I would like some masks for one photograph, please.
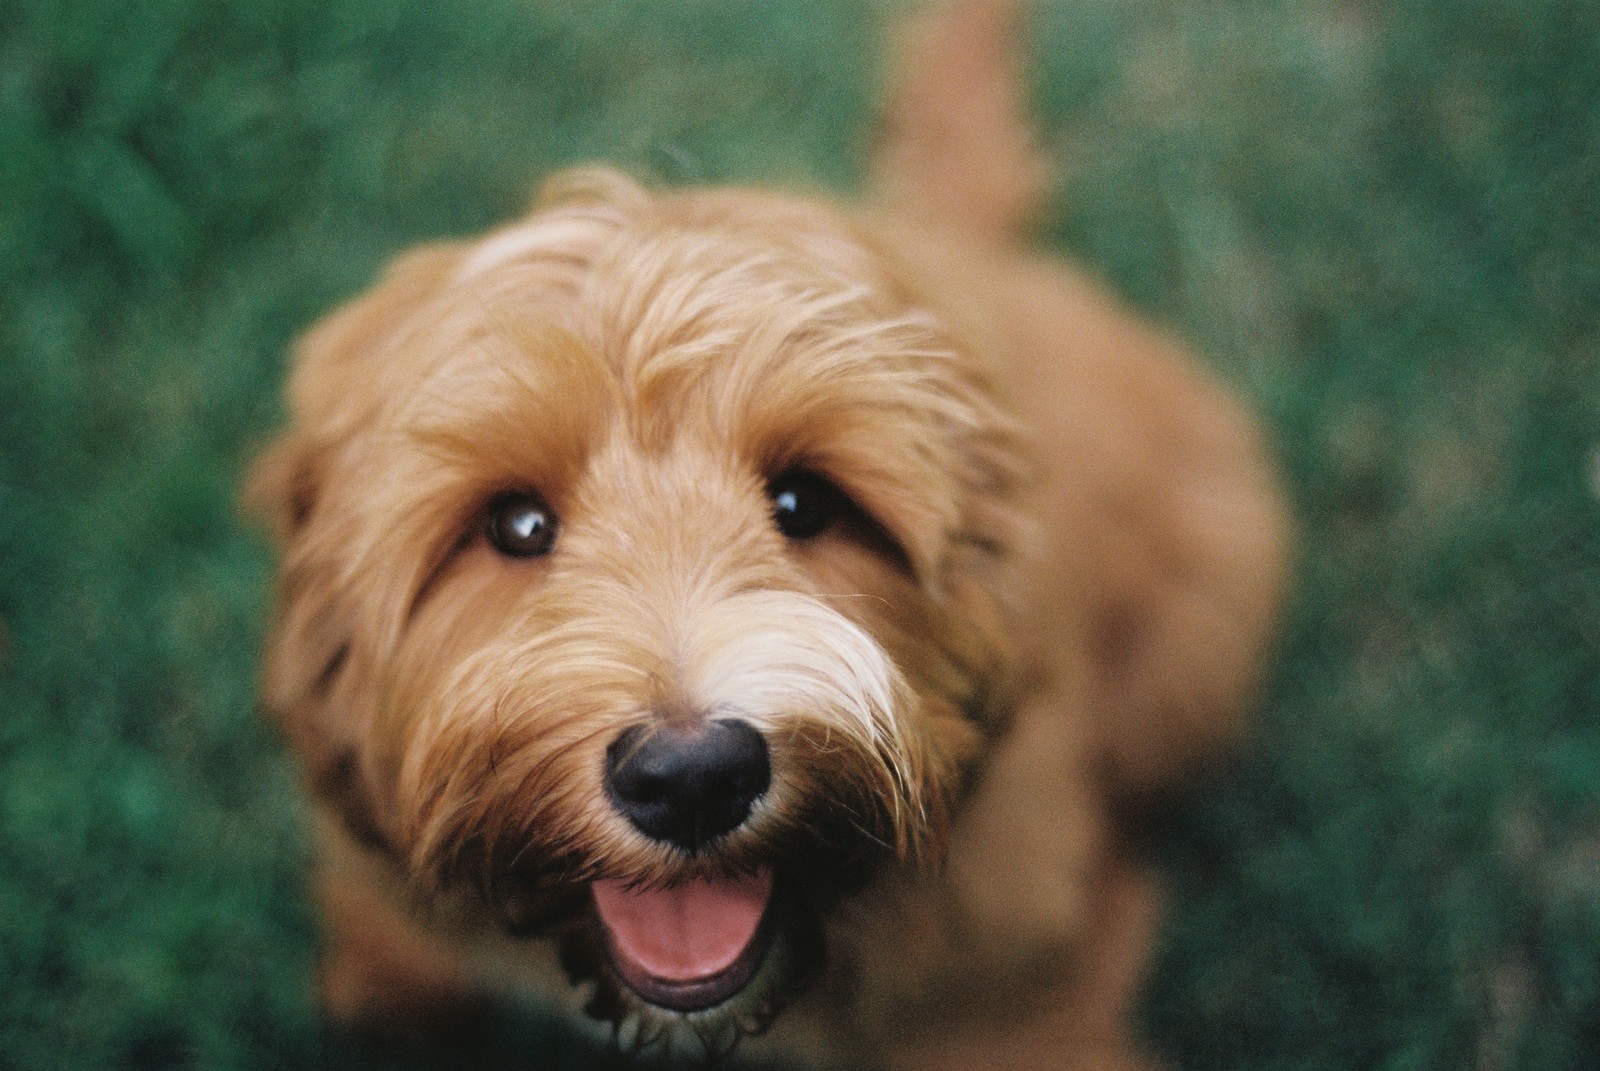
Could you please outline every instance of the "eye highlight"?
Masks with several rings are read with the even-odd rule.
[[[485,533],[491,545],[503,555],[516,558],[538,557],[549,552],[555,540],[557,525],[556,515],[537,494],[523,491],[500,495],[491,501],[485,510]]]
[[[768,495],[772,503],[774,522],[781,533],[792,539],[806,539],[820,534],[830,528],[838,519],[844,507],[843,495],[832,483],[817,474],[802,470],[793,470],[777,476],[768,484]]]

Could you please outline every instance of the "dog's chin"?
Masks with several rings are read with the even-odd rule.
[[[755,873],[725,878],[691,880],[675,886],[649,888],[613,880],[595,881],[582,923],[567,931],[562,943],[563,962],[574,983],[593,982],[596,987],[585,1011],[611,1025],[618,1046],[630,1050],[659,1050],[664,1054],[721,1056],[732,1050],[743,1037],[760,1034],[801,991],[823,958],[817,911],[795,884],[766,868]]]

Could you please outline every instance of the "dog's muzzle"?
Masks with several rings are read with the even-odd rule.
[[[604,931],[608,953],[621,979],[646,1002],[677,1011],[697,1011],[719,1004],[743,988],[762,963],[767,936],[763,926],[772,900],[773,874],[765,868],[757,873],[688,881],[667,887],[642,886],[618,879],[595,882],[593,893],[597,917]],[[770,786],[770,762],[766,742],[757,730],[743,721],[720,720],[693,726],[636,726],[623,732],[608,748],[604,783],[613,805],[640,832],[694,857],[745,823],[754,805]]]

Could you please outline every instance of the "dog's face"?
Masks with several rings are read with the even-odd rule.
[[[332,317],[306,340],[292,386],[294,425],[261,466],[257,486],[278,515],[286,544],[279,622],[268,664],[268,697],[321,795],[370,846],[397,859],[423,891],[470,888],[515,932],[562,934],[573,973],[598,979],[597,1013],[724,1034],[761,1026],[815,953],[815,914],[882,864],[936,861],[963,778],[977,756],[1008,659],[994,591],[1006,567],[1015,472],[1010,434],[953,342],[902,295],[890,268],[832,212],[803,202],[747,193],[649,194],[613,174],[571,176],[530,218],[475,245],[436,247],[404,260],[379,287]]]

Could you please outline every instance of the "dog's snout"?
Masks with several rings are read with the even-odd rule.
[[[649,837],[694,852],[746,822],[753,805],[770,785],[770,764],[767,744],[757,729],[743,721],[721,720],[690,728],[636,726],[624,732],[608,747],[605,782],[614,805],[636,828]]]

